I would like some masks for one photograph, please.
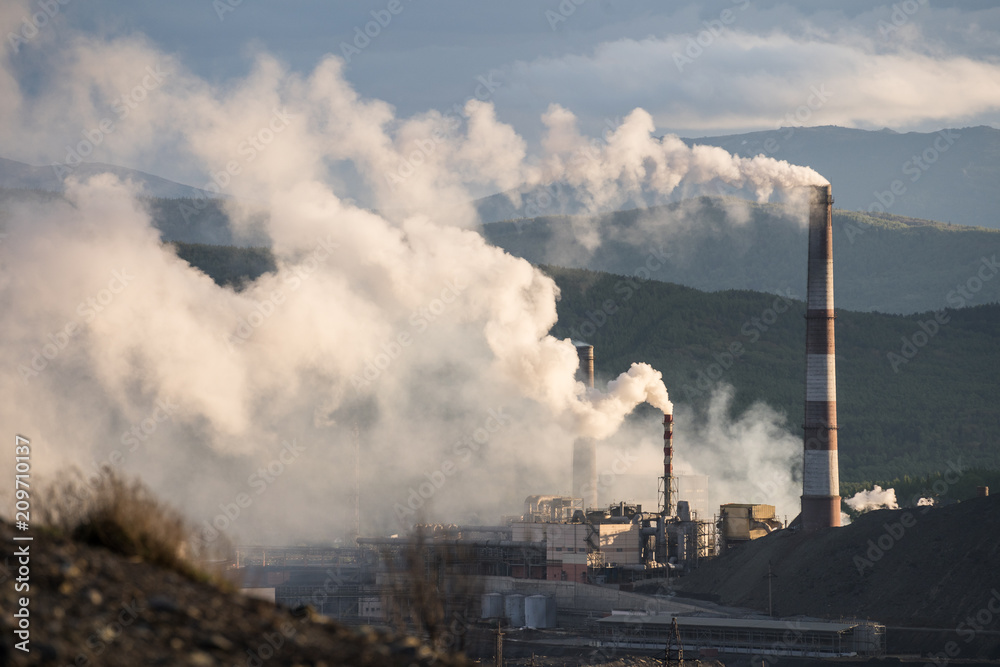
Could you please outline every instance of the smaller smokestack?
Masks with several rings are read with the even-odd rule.
[[[589,438],[579,438],[574,442],[573,453],[573,496],[582,499],[584,510],[598,507],[598,476],[596,454],[596,442]],[[595,385],[594,374],[594,346],[580,341],[574,341],[579,359],[577,377],[589,389],[593,389]]]
[[[661,503],[660,512],[665,516],[673,516],[676,502],[674,490],[674,480],[672,464],[672,452],[673,422],[672,414],[664,414],[663,420],[664,430],[663,434],[664,444],[663,476],[660,481],[661,487]]]
[[[581,381],[589,388],[594,388],[595,384],[594,377],[594,346],[580,341],[574,341],[579,360],[578,372],[577,377]]]

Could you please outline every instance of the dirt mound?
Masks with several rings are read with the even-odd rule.
[[[309,613],[296,614],[267,603],[217,589],[134,559],[124,559],[108,551],[34,531],[32,542],[15,542],[13,527],[0,521],[0,537],[7,557],[0,571],[0,664],[27,665],[250,665],[468,665],[464,657],[432,651],[415,638],[346,628]],[[22,597],[28,598],[29,654],[18,649],[15,631]],[[13,554],[28,544],[27,579],[19,570],[21,557]],[[15,591],[18,583],[28,583],[28,590]]]
[[[810,534],[784,530],[747,544],[703,565],[699,570],[678,581],[680,591],[719,596],[721,603],[768,611],[768,576],[770,564],[774,616],[804,615],[831,618],[868,618],[893,626],[953,629],[959,637],[1000,635],[1000,497],[993,495],[943,507],[875,511],[864,515],[849,526]]]

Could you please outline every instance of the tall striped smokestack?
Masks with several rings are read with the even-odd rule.
[[[583,500],[584,510],[598,507],[598,477],[596,457],[596,442],[589,438],[579,438],[574,442],[573,453],[573,496]],[[574,340],[579,359],[578,378],[589,388],[594,388],[594,346]]]
[[[832,240],[832,198],[830,185],[811,186],[809,213],[806,336],[806,392],[804,434],[804,456],[801,522],[804,530],[812,531],[841,525],[837,439],[836,392]]]

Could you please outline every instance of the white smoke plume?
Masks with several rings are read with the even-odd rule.
[[[792,520],[799,512],[801,491],[802,439],[788,431],[786,418],[762,403],[754,404],[740,414],[731,415],[734,391],[731,385],[717,385],[704,412],[697,412],[685,405],[679,405],[674,414],[674,471],[677,476],[707,476],[707,496],[703,498],[685,497],[683,490],[679,499],[700,503],[700,518],[710,520],[724,503],[758,503],[775,505],[778,520]],[[644,509],[657,506],[657,479],[663,471],[662,426],[659,419],[634,420],[609,440],[601,452],[599,463],[601,502],[633,500],[641,502]]]
[[[91,473],[103,462],[140,475],[158,492],[204,523],[242,539],[324,539],[351,531],[355,484],[359,487],[364,534],[395,528],[417,516],[486,522],[569,478],[570,443],[579,435],[609,438],[639,402],[673,410],[659,372],[638,362],[597,393],[573,379],[578,360],[572,342],[547,335],[556,320],[557,286],[528,263],[487,244],[477,232],[469,194],[476,187],[508,189],[559,175],[580,184],[597,202],[614,198],[614,189],[647,181],[664,190],[687,178],[748,182],[763,192],[811,177],[766,161],[745,161],[652,140],[649,116],[637,110],[614,136],[596,165],[575,166],[572,130],[564,112],[549,112],[550,155],[529,157],[523,140],[484,103],[470,103],[465,127],[455,127],[438,112],[397,119],[390,104],[361,98],[345,80],[341,60],[329,57],[305,77],[262,55],[246,79],[216,86],[187,72],[178,58],[159,52],[140,38],[106,41],[67,39],[44,86],[29,93],[10,57],[0,60],[5,119],[0,132],[11,157],[61,165],[69,171],[65,200],[9,207],[0,248],[0,301],[11,316],[0,337],[9,369],[0,382],[2,421],[33,441],[33,470],[42,476],[72,463]],[[161,243],[136,188],[108,174],[84,181],[73,177],[70,154],[85,146],[90,159],[140,166],[162,162],[208,175],[229,198],[228,209],[237,227],[263,209],[277,267],[238,291],[217,285]],[[771,432],[739,422],[726,431],[706,427],[705,441],[771,437]],[[361,207],[341,178],[346,164],[360,179],[379,213]],[[128,114],[117,112],[123,90],[145,90],[131,96]],[[412,165],[414,146],[431,135],[420,165]],[[41,38],[24,49],[57,47]],[[402,162],[415,168],[404,178],[398,174]],[[556,158],[562,168],[541,167]]]
[[[860,491],[850,498],[845,500],[845,504],[850,508],[856,512],[865,512],[877,509],[899,509],[894,489],[883,489],[878,485],[874,485],[872,489]]]
[[[717,147],[698,145],[689,147],[676,135],[667,135],[659,139],[653,135],[655,127],[651,114],[642,109],[633,110],[616,130],[605,133],[604,142],[591,143],[579,134],[574,114],[558,105],[551,105],[543,118],[548,130],[543,144],[548,151],[541,177],[544,185],[561,180],[581,190],[589,210],[600,210],[647,190],[660,197],[668,196],[683,183],[696,186],[716,182],[737,188],[748,187],[755,192],[759,201],[767,201],[776,189],[790,189],[799,186],[828,184],[827,180],[809,167],[798,166],[761,155],[750,158],[735,156]]]

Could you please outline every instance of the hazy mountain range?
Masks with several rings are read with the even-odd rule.
[[[83,162],[74,166],[60,164],[45,166],[36,166],[0,157],[0,188],[38,190],[53,192],[62,192],[64,178],[74,176],[82,180],[101,173],[112,173],[124,181],[130,181],[142,187],[145,196],[165,198],[199,198],[215,196],[210,192],[130,168],[95,162]]]
[[[1000,194],[1000,130],[978,127],[923,134],[813,126],[687,141],[720,146],[739,155],[765,153],[816,169],[831,179],[837,207],[834,214],[837,306],[850,310],[911,313],[989,303],[1000,300],[1000,278],[995,280],[995,256],[1000,253]],[[534,263],[595,270],[631,275],[646,265],[652,278],[710,291],[737,289],[800,294],[805,282],[805,230],[778,205],[761,205],[733,197],[700,197],[667,204],[594,215],[563,215],[585,210],[568,187],[527,192],[517,207],[503,194],[477,200],[488,240]],[[234,237],[222,204],[206,191],[139,171],[95,163],[83,163],[71,171],[81,177],[107,171],[142,185],[155,224],[166,241],[218,244],[267,245],[262,229]],[[0,158],[0,200],[61,191],[60,170]],[[875,210],[875,214],[853,213],[851,209]]]
[[[803,296],[806,282],[807,230],[782,207],[707,197],[650,209],[625,211],[595,216],[559,216],[486,224],[483,232],[489,241],[533,263],[594,270],[672,282],[708,291],[743,289]],[[835,305],[848,310],[912,313],[990,303],[1000,300],[1000,230],[951,225],[889,215],[872,216],[834,209]]]
[[[975,226],[1000,228],[1000,131],[986,126],[943,130],[933,133],[897,133],[890,130],[872,131],[827,126],[787,128],[726,136],[685,139],[686,143],[719,146],[734,154],[747,157],[763,154],[795,164],[810,166],[831,181],[836,207],[846,210],[891,214]],[[520,206],[514,205],[505,195],[493,195],[477,202],[484,222],[548,215],[588,213],[567,189],[557,187],[544,195],[540,189],[526,193]],[[723,189],[719,194],[741,194]]]

